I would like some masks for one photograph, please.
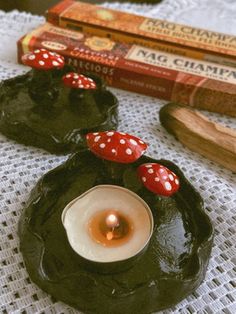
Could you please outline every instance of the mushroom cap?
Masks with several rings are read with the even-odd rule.
[[[147,148],[147,144],[137,137],[130,135],[126,133],[114,131],[108,131],[104,132],[88,133],[86,137],[88,146],[93,153],[99,157],[107,160],[114,161],[120,163],[131,163],[135,161],[140,158]]]
[[[96,89],[96,84],[94,80],[81,74],[76,73],[74,72],[70,72],[63,76],[63,82],[65,86],[76,89]]]
[[[59,69],[63,68],[65,63],[64,58],[64,57],[54,52],[49,51],[45,49],[37,49],[33,51],[23,55],[21,61],[22,59],[23,64],[24,64],[31,67],[35,69],[42,70]]]
[[[138,174],[141,180],[145,187],[154,193],[157,194],[164,196],[170,196],[176,192],[178,191],[180,185],[179,183],[179,179],[176,175],[176,174],[164,166],[157,163],[147,163],[139,166],[138,170]]]

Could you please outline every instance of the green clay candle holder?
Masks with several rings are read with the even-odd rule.
[[[77,151],[85,147],[85,134],[99,130],[103,130],[116,129],[118,122],[118,102],[116,97],[110,92],[106,88],[102,80],[98,77],[90,74],[80,75],[85,81],[89,80],[90,85],[81,83],[79,88],[74,88],[73,82],[71,86],[65,83],[65,77],[74,69],[64,64],[64,60],[62,56],[44,49],[39,49],[25,55],[22,59],[23,63],[32,67],[32,70],[23,75],[0,82],[0,131],[7,136],[21,143],[38,147],[43,148],[53,153],[60,154],[68,153]],[[73,73],[78,76],[79,74]]]
[[[123,313],[128,314],[132,313],[149,314],[173,306],[195,290],[203,281],[211,252],[213,237],[213,229],[210,221],[203,208],[203,202],[199,194],[188,181],[178,167],[170,161],[164,160],[156,160],[143,155],[147,145],[138,138],[119,132],[109,132],[89,133],[86,138],[90,150],[80,151],[69,158],[67,162],[46,174],[39,182],[33,191],[27,206],[21,218],[19,227],[20,245],[26,267],[32,280],[40,287],[54,297],[85,313],[104,314],[112,313],[117,314]],[[113,185],[127,189],[137,195],[147,204],[151,211],[154,224],[150,241],[141,255],[135,262],[116,269],[112,272],[106,273],[95,268],[87,267],[86,262],[72,247],[68,239],[67,231],[62,222],[64,209],[74,200],[87,191],[101,185]]]

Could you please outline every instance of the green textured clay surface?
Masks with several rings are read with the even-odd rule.
[[[75,152],[84,147],[84,134],[89,132],[116,129],[117,125],[118,106],[118,102],[115,96],[107,90],[99,78],[90,75],[97,83],[98,88],[95,90],[84,90],[78,91],[79,96],[74,98],[70,97],[71,89],[63,86],[61,79],[66,70],[62,71],[53,72],[53,86],[58,96],[51,102],[44,101],[45,91],[37,95],[36,99],[30,96],[29,92],[31,76],[33,72],[31,71],[24,75],[4,81],[0,83],[0,131],[7,136],[19,142],[27,145],[31,145],[43,148],[53,153],[64,153]]]
[[[56,298],[80,310],[84,313],[105,314],[129,314],[133,313],[146,314],[155,312],[161,309],[167,308],[177,303],[197,288],[204,278],[212,246],[213,229],[208,216],[204,213],[202,199],[187,180],[177,166],[166,160],[156,160],[143,156],[134,164],[116,164],[99,159],[88,151],[82,151],[72,156],[67,162],[45,175],[39,182],[33,191],[28,204],[21,218],[19,228],[20,244],[26,266],[32,280],[40,287]],[[147,249],[134,265],[127,270],[112,274],[103,274],[87,270],[81,258],[73,251],[68,242],[65,230],[61,222],[61,214],[65,206],[72,200],[92,187],[100,184],[116,184],[127,188],[136,193],[146,201],[152,210],[154,218],[154,232],[149,245]],[[174,196],[167,198],[158,196],[145,189],[137,177],[136,172],[137,166],[146,162],[159,162],[166,166],[177,174],[180,179],[181,188]]]

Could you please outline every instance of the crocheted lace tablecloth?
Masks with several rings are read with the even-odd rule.
[[[119,125],[119,130],[128,132],[141,137],[150,144],[148,154],[156,158],[166,158],[176,163],[183,170],[187,177],[201,194],[205,202],[206,209],[215,227],[215,237],[212,255],[205,280],[195,292],[173,308],[161,313],[215,313],[236,314],[236,308],[236,201],[236,176],[231,172],[185,148],[163,129],[159,121],[158,113],[164,101],[116,89],[112,89],[120,100]],[[56,302],[48,295],[31,282],[24,266],[22,256],[19,250],[19,240],[17,234],[17,224],[23,208],[31,190],[42,175],[66,160],[66,156],[57,157],[39,149],[23,146],[0,135],[0,262],[0,313],[79,313],[61,302]],[[236,29],[236,0],[164,0],[161,4],[153,5],[143,5],[112,3],[103,4],[113,8],[145,15],[233,34]],[[16,43],[17,39],[43,22],[45,18],[15,11],[8,13],[0,11],[0,79],[5,79],[22,73],[27,70],[16,62]],[[209,113],[205,113],[212,119],[232,128],[236,128],[236,119]]]

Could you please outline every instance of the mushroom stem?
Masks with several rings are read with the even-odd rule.
[[[58,89],[54,86],[52,77],[52,73],[50,70],[46,71],[45,70],[33,69],[32,72],[32,77],[29,84],[29,93],[31,97],[34,101],[38,103],[47,104],[51,103],[57,98],[58,94]]]
[[[103,160],[105,166],[110,178],[115,181],[112,183],[117,183],[122,180],[124,168],[122,163],[112,162],[114,161]]]
[[[76,89],[71,89],[69,96],[71,105],[74,107],[72,108],[77,108],[81,114],[85,114],[89,118],[90,116],[94,117],[98,117],[102,115],[101,114],[97,105],[96,101],[94,97],[94,93],[90,90]]]

